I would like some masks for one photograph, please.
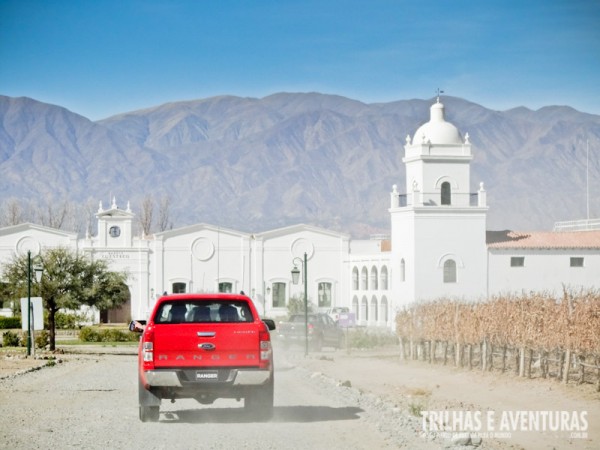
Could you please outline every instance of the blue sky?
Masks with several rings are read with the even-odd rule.
[[[600,0],[440,0],[422,1],[386,0],[277,0],[0,0],[0,95],[25,96],[64,107],[94,120],[171,101],[196,99],[226,94],[259,98],[277,92],[317,92],[337,94],[369,103],[433,97],[437,88],[492,109],[503,110],[522,105],[534,109],[548,105],[568,105],[585,112],[600,114]]]

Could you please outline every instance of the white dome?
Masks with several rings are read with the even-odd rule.
[[[415,134],[412,141],[413,145],[430,142],[432,144],[462,144],[463,140],[457,128],[450,123],[445,121],[444,116],[444,106],[439,101],[430,107],[430,121],[419,127]]]

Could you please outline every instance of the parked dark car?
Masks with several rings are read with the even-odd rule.
[[[308,339],[309,345],[312,350],[319,351],[324,347],[342,348],[344,341],[344,332],[333,320],[329,315],[320,313],[308,313]],[[291,316],[287,322],[280,323],[278,327],[279,332],[278,334],[279,338],[285,345],[296,344],[305,344],[305,314],[296,314]]]

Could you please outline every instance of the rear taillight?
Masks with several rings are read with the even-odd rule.
[[[150,370],[154,369],[154,344],[153,342],[154,338],[154,334],[152,330],[147,329],[142,337],[142,356],[143,366],[144,370]]]
[[[264,324],[262,324],[262,328],[259,332],[259,340],[260,362],[260,367],[269,367],[272,357],[272,349],[270,337],[270,333],[269,332]]]

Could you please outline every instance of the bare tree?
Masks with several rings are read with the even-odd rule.
[[[154,204],[152,199],[150,196],[146,196],[142,202],[142,206],[139,217],[139,221],[141,229],[144,235],[149,235],[152,229],[153,215]]]
[[[170,197],[166,195],[161,198],[159,205],[158,218],[158,228],[160,232],[173,228],[173,224],[170,218]]]
[[[11,226],[19,224],[27,221],[24,210],[21,203],[17,198],[11,198],[3,203],[1,212],[0,213],[0,226]]]
[[[39,206],[37,213],[37,218],[40,224],[46,226],[57,229],[61,229],[66,225],[66,221],[72,208],[69,202],[65,200],[60,204],[55,203],[52,199],[48,198],[47,197],[45,206]]]

